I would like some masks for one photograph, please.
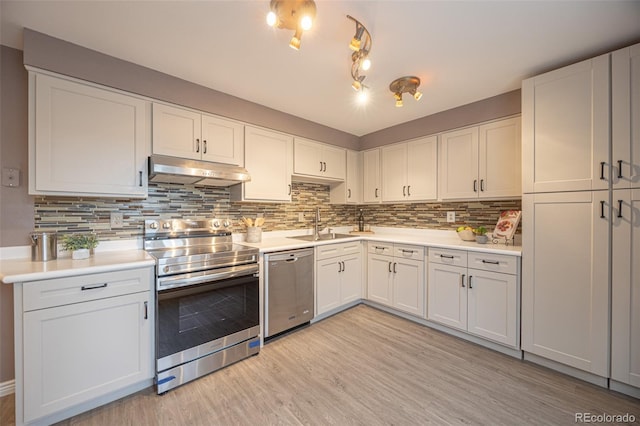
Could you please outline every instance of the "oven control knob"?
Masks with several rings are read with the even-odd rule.
[[[223,227],[227,228],[231,226],[231,224],[229,220],[225,220],[223,223]]]
[[[149,224],[149,228],[153,229],[157,229],[158,227],[158,223],[156,222],[152,222]]]
[[[215,228],[219,228],[220,226],[220,222],[216,220],[216,221],[213,222],[213,227]]]
[[[164,228],[162,229],[171,229],[171,223],[169,222],[165,222],[162,227]]]
[[[165,266],[163,269],[164,274],[165,273],[169,273],[170,271],[170,270],[169,266]]]

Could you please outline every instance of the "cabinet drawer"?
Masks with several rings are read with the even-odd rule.
[[[23,283],[23,311],[29,311],[87,301],[152,290],[152,267],[104,273],[92,274]]]
[[[399,258],[419,260],[420,261],[424,261],[424,247],[420,246],[408,245],[394,244],[394,256]]]
[[[321,260],[341,256],[347,254],[360,253],[361,241],[352,241],[350,242],[332,244],[317,246],[315,255],[317,260]]]
[[[429,248],[428,252],[429,262],[436,263],[458,266],[467,267],[467,252],[465,251],[447,249],[433,248]]]
[[[372,254],[387,255],[392,256],[394,247],[393,243],[373,242],[368,242],[367,245],[368,249],[368,253]]]
[[[512,256],[493,254],[474,252],[468,252],[468,268],[471,268],[488,271],[512,274],[517,274],[517,266],[519,258],[515,256]]]

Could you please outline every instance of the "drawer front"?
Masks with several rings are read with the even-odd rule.
[[[23,311],[29,311],[116,296],[153,290],[153,267],[84,275],[23,283]]]
[[[393,254],[393,243],[388,243],[371,241],[367,243],[368,253],[373,254],[385,255],[392,256]]]
[[[316,246],[316,251],[315,255],[317,260],[321,260],[341,256],[347,254],[360,253],[361,243],[360,241],[353,241],[341,243]]]
[[[435,248],[429,248],[428,251],[429,262],[436,263],[458,266],[467,267],[467,251]]]
[[[425,248],[421,246],[394,244],[394,256],[399,258],[408,259],[412,259],[422,261],[424,261],[424,252]]]
[[[515,256],[492,254],[476,252],[468,252],[468,268],[511,274],[515,275],[517,272],[519,257]]]

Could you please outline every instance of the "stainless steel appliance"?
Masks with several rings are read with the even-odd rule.
[[[265,337],[270,337],[310,321],[314,314],[314,297],[313,288],[314,254],[313,247],[295,250],[265,254],[265,304],[266,308],[265,317]]]
[[[249,173],[245,168],[228,164],[186,159],[168,156],[156,155],[149,156],[149,182],[157,182],[191,184],[195,184],[205,186],[220,186],[224,187],[251,180]],[[207,146],[207,142],[203,140],[203,150],[206,154]]]
[[[260,347],[259,334],[260,318],[258,249],[232,243],[229,221],[218,219],[193,221],[175,220],[145,220],[144,247],[156,260],[157,319],[156,328],[156,378],[157,392],[161,393],[259,352]]]

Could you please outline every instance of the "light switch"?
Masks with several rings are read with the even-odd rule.
[[[2,185],[9,187],[19,187],[20,183],[20,170],[13,168],[3,168],[2,173]]]

